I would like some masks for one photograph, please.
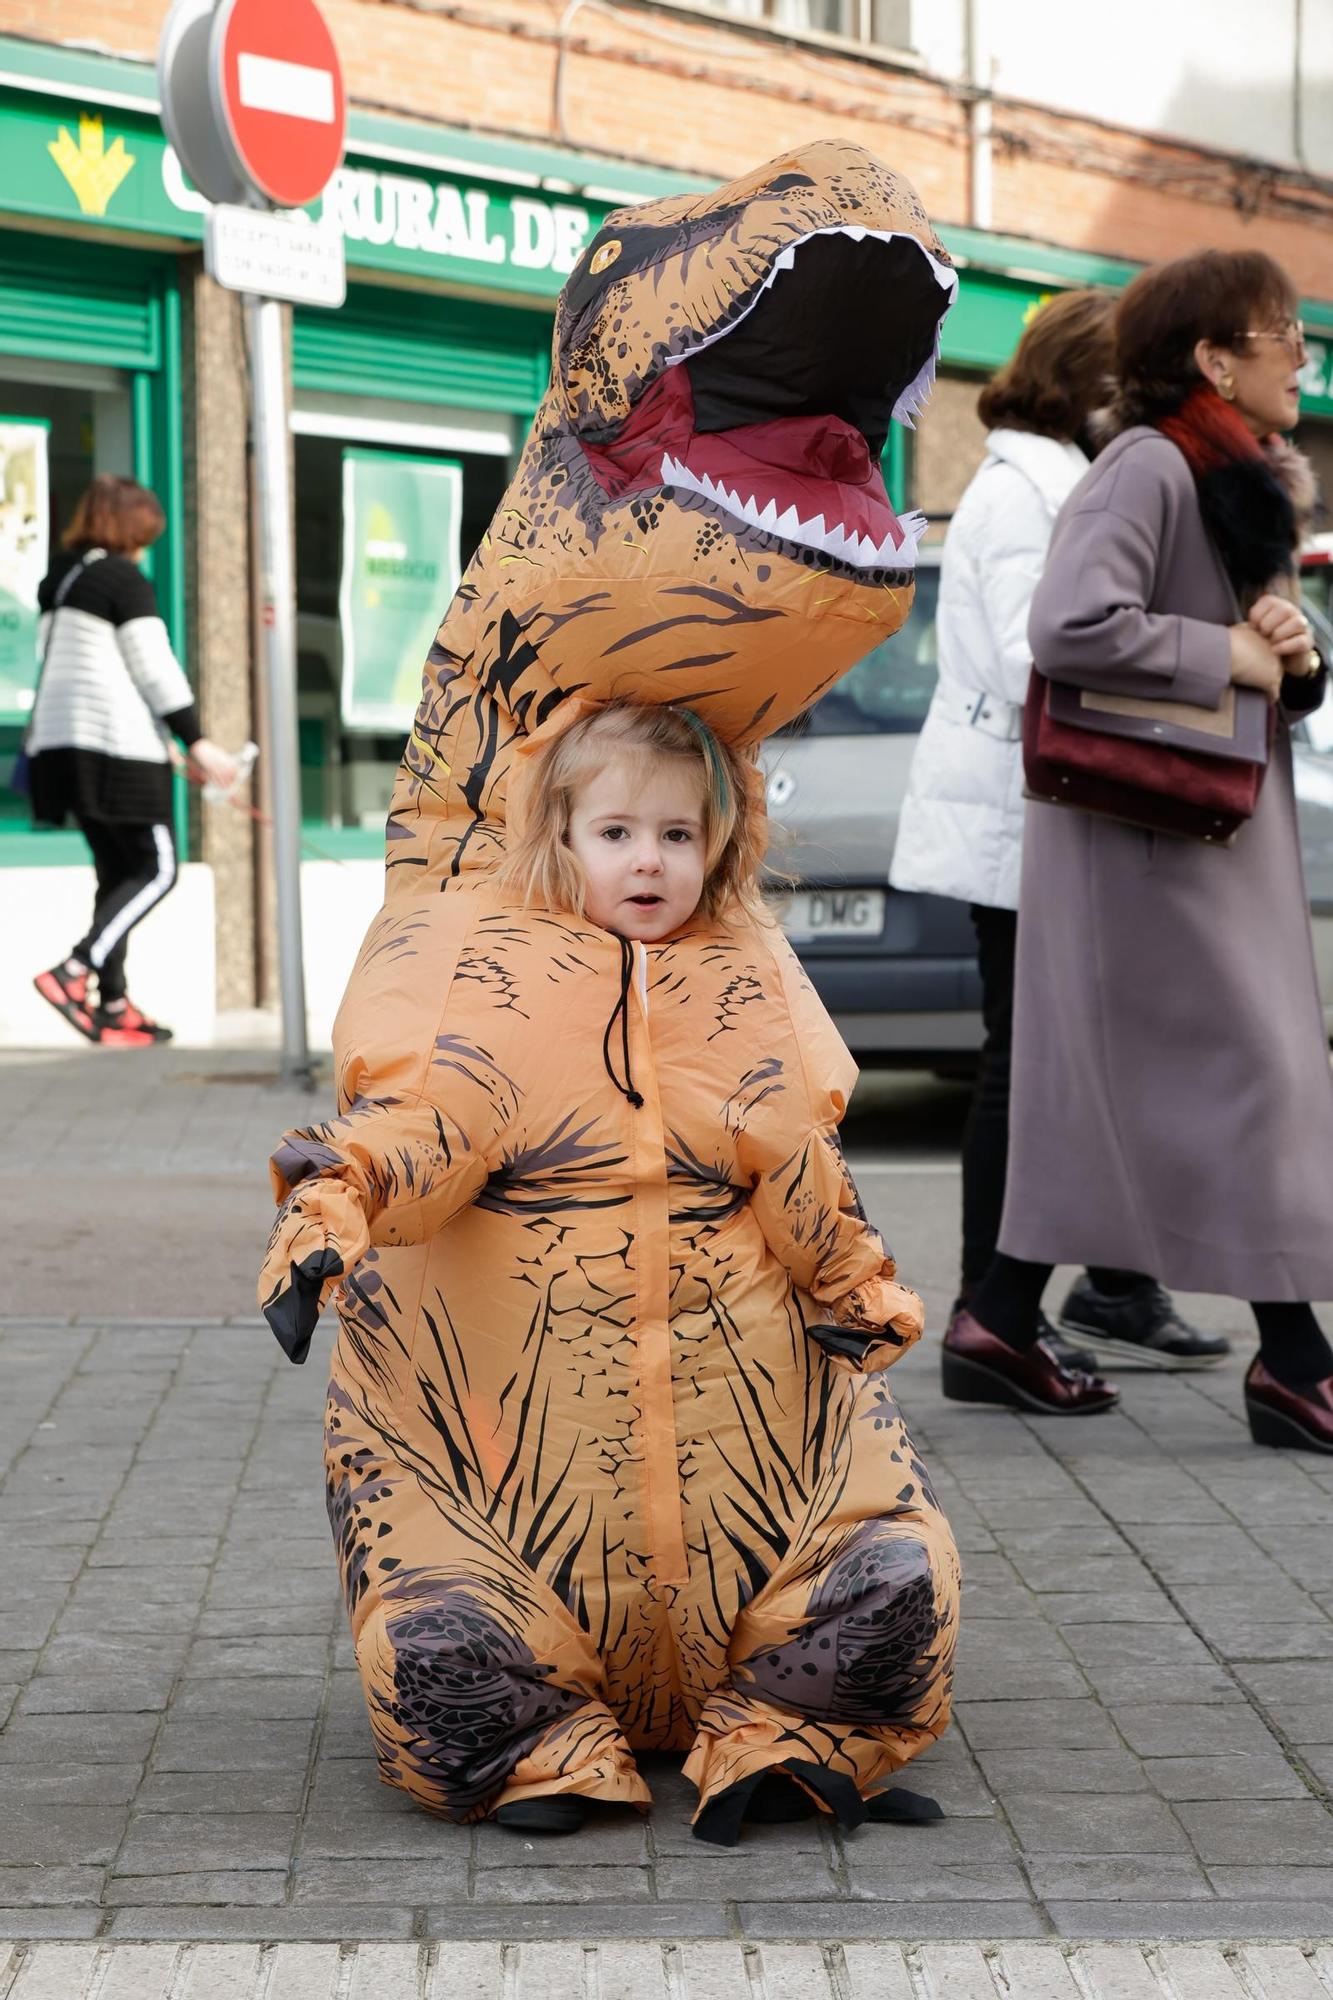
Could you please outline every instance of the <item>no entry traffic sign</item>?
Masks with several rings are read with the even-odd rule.
[[[299,207],[319,196],[342,158],[345,133],[345,100],[340,66],[332,36],[314,0],[221,0],[214,17],[209,48],[210,87],[217,121],[242,179],[279,207]]]

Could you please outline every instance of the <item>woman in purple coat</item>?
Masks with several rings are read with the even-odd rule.
[[[1110,1406],[1108,1385],[1064,1370],[1032,1335],[1037,1300],[1055,1262],[1154,1270],[1170,1288],[1227,1294],[1252,1301],[1261,1343],[1244,1390],[1256,1442],[1333,1452],[1333,1354],[1308,1301],[1333,1298],[1333,1086],[1303,885],[1288,723],[1321,702],[1325,675],[1293,582],[1294,549],[1314,491],[1305,461],[1279,436],[1297,421],[1303,337],[1287,277],[1263,254],[1206,252],[1143,273],[1124,293],[1115,328],[1123,429],[1074,491],[1057,524],[1029,626],[1036,670],[1095,691],[1219,706],[1230,684],[1261,688],[1276,708],[1276,735],[1256,813],[1225,849],[1046,804],[1029,804],[1020,902],[1009,1170],[999,1255],[945,1338],[946,1394],[1075,1414]]]

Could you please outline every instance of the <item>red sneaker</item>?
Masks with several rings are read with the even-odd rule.
[[[120,1046],[146,1046],[171,1041],[173,1031],[148,1017],[128,998],[122,1007],[114,1010],[98,1006],[93,1017],[100,1031],[97,1038],[103,1045]]]
[[[86,971],[71,973],[64,962],[40,973],[34,978],[33,985],[40,995],[70,1022],[77,1031],[93,1042],[100,1042],[101,1035],[88,995],[89,976]]]
[[[96,1038],[99,1044],[106,1047],[147,1048],[155,1045],[153,1037],[146,1033],[118,1026],[101,1025],[97,1033]]]

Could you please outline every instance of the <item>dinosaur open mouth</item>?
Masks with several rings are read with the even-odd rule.
[[[717,430],[794,415],[839,416],[858,427],[875,459],[883,449],[892,419],[909,428],[933,387],[942,320],[956,294],[954,269],[934,258],[914,236],[847,225],[810,234],[779,252],[760,284],[720,315],[717,326],[667,358],[666,365],[689,367],[700,430]]]
[[[683,459],[664,452],[661,463],[662,484],[699,492],[736,520],[776,539],[801,544],[859,569],[913,567],[916,543],[925,524],[923,516],[898,517],[890,503],[881,474],[861,433],[843,420],[789,418],[739,431],[694,434]]]
[[[724,515],[735,539],[758,550],[776,545],[820,563],[870,573],[912,570],[923,519],[915,515],[899,518],[889,500],[878,463],[893,419],[909,426],[933,385],[941,321],[957,285],[952,270],[932,257],[914,237],[846,228],[818,232],[783,248],[761,283],[721,312],[716,328],[670,355],[612,441],[584,446],[591,469],[609,498],[669,487]]]

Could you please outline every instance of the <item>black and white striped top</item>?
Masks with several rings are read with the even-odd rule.
[[[150,581],[126,555],[93,556],[54,607],[56,596],[82,555],[66,550],[58,555],[39,589],[39,643],[46,655],[26,737],[33,817],[41,823],[60,825],[68,816],[142,825],[171,818],[170,730],[188,747],[201,735],[197,710],[186,676],[173,653]]]

